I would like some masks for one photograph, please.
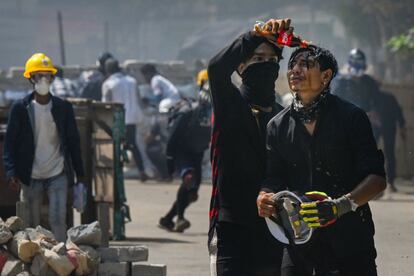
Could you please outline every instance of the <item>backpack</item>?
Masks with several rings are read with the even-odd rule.
[[[177,108],[173,109],[169,118],[169,126],[171,126],[178,123],[177,120],[186,120],[184,130],[180,134],[181,140],[180,146],[185,148],[188,151],[195,153],[200,153],[207,149],[210,143],[211,129],[211,118],[212,110],[211,105],[201,104],[197,102],[192,102],[188,100],[184,100]]]

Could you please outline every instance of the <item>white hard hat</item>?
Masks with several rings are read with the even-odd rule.
[[[274,201],[279,203],[279,209],[282,210],[278,212],[276,216],[269,217],[265,218],[268,228],[272,235],[279,241],[285,244],[289,244],[289,240],[285,233],[288,233],[295,244],[303,244],[309,241],[314,230],[306,225],[299,213],[300,208],[300,204],[303,202],[301,198],[294,193],[286,190],[276,193],[272,198]]]

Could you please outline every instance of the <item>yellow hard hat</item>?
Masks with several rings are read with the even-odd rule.
[[[202,70],[198,73],[197,78],[197,85],[200,86],[206,82],[207,80],[208,82],[208,73],[206,69],[205,69],[203,70]]]
[[[43,53],[34,53],[27,61],[25,67],[25,71],[23,75],[24,77],[29,79],[31,74],[31,73],[35,72],[44,71],[50,72],[54,75],[56,74],[57,70],[54,66],[52,60],[47,56]]]

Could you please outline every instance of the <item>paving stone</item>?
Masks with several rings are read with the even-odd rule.
[[[162,264],[151,264],[133,263],[132,266],[132,271],[131,275],[134,276],[166,276],[167,274],[167,269],[166,265]]]
[[[148,261],[148,246],[112,246],[108,248],[99,248],[100,253],[102,262],[131,262]]]
[[[127,262],[115,263],[117,262],[112,263],[109,262],[105,263],[101,263],[99,266],[98,271],[98,275],[101,276],[128,276],[130,275],[131,267],[131,263]]]

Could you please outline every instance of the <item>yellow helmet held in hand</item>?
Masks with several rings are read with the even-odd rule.
[[[47,56],[43,53],[34,53],[27,61],[25,67],[25,71],[23,75],[24,77],[29,79],[31,74],[32,73],[42,71],[50,72],[54,75],[56,74],[57,70],[54,66],[52,60]]]
[[[205,68],[204,70],[202,70],[198,73],[197,78],[197,84],[198,86],[202,86],[207,80],[208,82],[208,72]]]

